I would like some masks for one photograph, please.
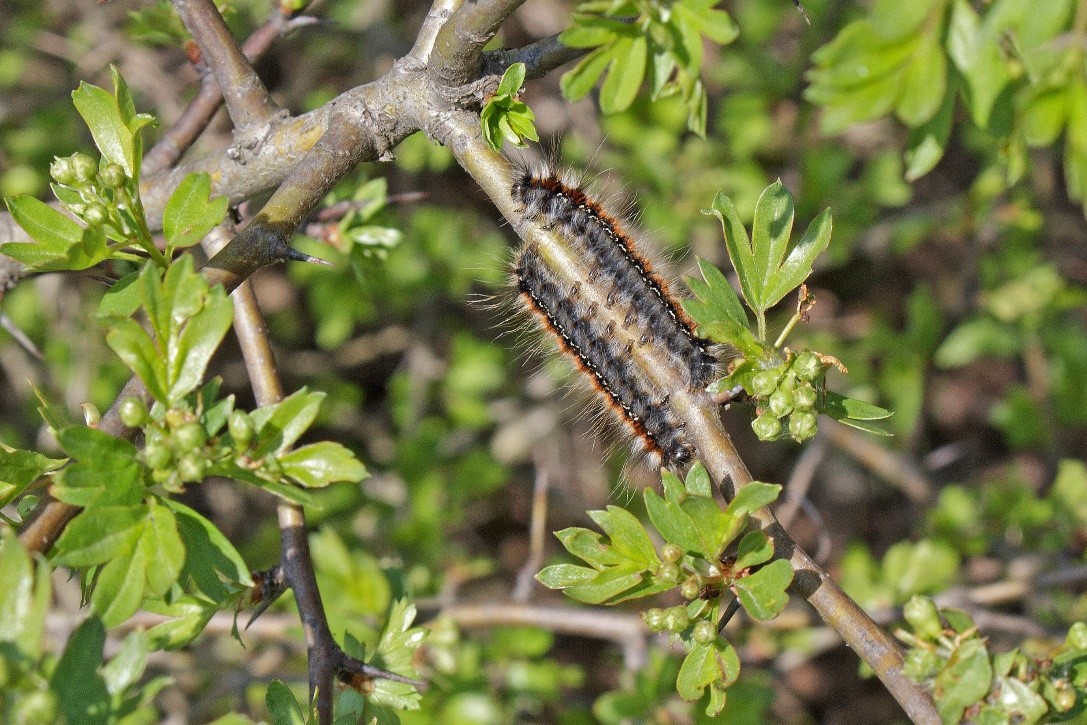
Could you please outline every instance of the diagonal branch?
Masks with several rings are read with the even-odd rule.
[[[173,0],[173,4],[196,43],[222,92],[228,111],[237,130],[243,137],[255,136],[279,110],[269,96],[267,90],[235,41],[220,13],[211,0]]]
[[[142,168],[145,174],[152,174],[174,165],[203,131],[222,104],[223,94],[213,75],[204,75],[200,89],[178,120],[163,135],[144,157]],[[316,18],[305,16],[291,16],[286,13],[283,5],[279,5],[273,12],[272,17],[250,35],[240,48],[247,61],[256,61],[265,55],[277,39],[281,38],[296,28],[318,22]]]

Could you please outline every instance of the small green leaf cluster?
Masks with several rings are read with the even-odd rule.
[[[1064,173],[1070,197],[1087,200],[1087,79],[1082,70],[1083,49],[1064,46],[1058,39],[1079,27],[1081,11],[1073,0],[1054,0],[1041,6],[1022,0],[1001,0],[983,5],[980,11],[965,0],[927,0],[911,3],[886,1],[874,3],[869,15],[844,27],[835,38],[812,56],[817,68],[810,72],[806,98],[823,106],[822,126],[826,133],[837,133],[854,123],[869,121],[893,114],[911,129],[905,154],[907,180],[914,180],[931,171],[942,158],[950,140],[957,101],[961,100],[974,126],[987,132],[996,141],[1009,184],[1015,182],[1029,165],[1029,148],[1052,146],[1064,135]]]
[[[1087,706],[1087,624],[1078,621],[1070,629],[1063,643],[1047,652],[1044,657],[1029,656],[1019,649],[993,654],[967,613],[954,609],[938,610],[931,598],[916,596],[904,605],[904,617],[909,630],[899,629],[895,635],[908,645],[904,674],[930,688],[944,723],[1037,723],[1069,720],[1081,715]]]
[[[108,661],[104,659],[106,633],[100,618],[90,617],[75,629],[59,657],[46,652],[43,643],[45,619],[52,593],[49,564],[43,561],[33,562],[11,530],[7,528],[0,539],[0,609],[4,616],[4,626],[0,631],[0,709],[6,722],[18,723],[91,722],[153,722],[160,716],[153,703],[155,696],[170,682],[168,677],[156,677],[137,686],[145,673],[152,639],[143,630],[135,630],[124,637],[118,650]]]
[[[562,33],[559,39],[567,46],[593,50],[561,78],[561,89],[568,100],[576,101],[587,95],[600,77],[606,74],[600,93],[600,108],[606,115],[630,108],[645,78],[649,79],[652,100],[678,94],[687,110],[687,127],[702,136],[706,131],[707,97],[700,77],[703,55],[703,36],[721,45],[729,44],[738,36],[738,29],[727,11],[713,9],[718,0],[678,0],[672,3],[653,0],[592,0],[579,4],[575,11],[574,26]]]
[[[788,436],[799,442],[812,438],[818,430],[817,413],[823,413],[865,431],[884,433],[870,423],[892,415],[880,407],[825,391],[825,374],[832,366],[845,373],[845,369],[836,358],[810,350],[793,351],[781,347],[794,326],[804,319],[814,301],[802,283],[811,275],[814,261],[829,246],[832,224],[829,209],[812,222],[800,240],[790,240],[794,216],[794,204],[790,192],[778,181],[764,190],[756,206],[752,232],[749,236],[732,201],[719,192],[707,214],[715,215],[722,223],[727,251],[738,277],[744,302],[756,315],[756,331],[752,331],[743,303],[721,271],[703,260],[698,261],[703,280],[688,278],[687,283],[697,299],[684,301],[683,307],[698,325],[699,334],[734,348],[740,354],[730,361],[727,375],[710,386],[710,393],[724,393],[740,386],[755,406],[756,416],[751,426],[760,440],[769,441]],[[797,308],[772,344],[768,340],[766,312],[799,286],[800,292]]]
[[[518,97],[526,76],[526,67],[524,63],[515,63],[508,68],[503,75],[496,92],[487,99],[481,112],[481,125],[483,136],[490,147],[496,151],[500,151],[505,140],[518,147],[525,147],[525,140],[539,141],[539,137],[534,125],[535,113]]]
[[[324,242],[345,254],[360,259],[372,259],[384,261],[388,255],[402,240],[403,232],[398,228],[378,224],[378,216],[388,205],[387,180],[383,177],[353,182],[331,192],[324,201],[326,208],[345,205],[349,208],[331,230],[321,235]]]
[[[72,94],[73,102],[91,132],[102,158],[97,162],[85,152],[55,158],[50,167],[53,191],[62,206],[83,222],[83,226],[41,201],[25,195],[5,200],[15,220],[34,241],[2,244],[0,250],[36,271],[83,270],[111,258],[140,262],[145,255],[164,268],[174,250],[195,244],[226,216],[227,199],[210,200],[210,177],[205,173],[187,175],[171,196],[164,210],[163,229],[166,240],[165,256],[156,246],[144,214],[139,188],[140,169],[143,153],[142,130],[156,120],[150,115],[136,113],[130,90],[117,69],[111,66],[114,94],[85,82]]]
[[[932,594],[944,591],[958,579],[961,557],[950,544],[937,538],[925,538],[915,542],[903,541],[893,544],[879,561],[861,544],[850,544],[841,560],[841,585],[844,591],[862,606],[869,609],[885,609],[902,604],[912,596]]]
[[[763,531],[748,531],[750,514],[776,500],[780,486],[755,481],[742,488],[723,510],[714,499],[711,479],[700,462],[692,467],[684,482],[666,470],[662,476],[664,497],[649,489],[643,497],[650,520],[666,543],[658,554],[642,522],[619,506],[589,513],[606,536],[584,528],[571,528],[555,533],[568,551],[589,565],[559,564],[548,566],[537,575],[539,581],[580,601],[596,604],[611,604],[677,589],[689,603],[664,609],[651,608],[642,615],[652,631],[668,631],[683,643],[688,652],[677,677],[677,690],[684,699],[695,701],[710,687],[709,714],[717,714],[725,705],[725,690],[739,675],[739,661],[733,646],[717,635],[723,598],[729,592],[755,620],[766,621],[776,616],[787,603],[786,590],[794,577],[790,564],[783,560],[774,560],[774,543]]]

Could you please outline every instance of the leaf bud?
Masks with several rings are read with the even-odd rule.
[[[231,436],[238,445],[244,448],[252,441],[256,429],[250,416],[247,412],[240,410],[235,410],[231,414],[228,420],[228,429]]]
[[[904,618],[914,631],[916,635],[922,639],[932,641],[938,638],[942,632],[943,628],[937,608],[934,602],[930,597],[915,595],[904,605]]]

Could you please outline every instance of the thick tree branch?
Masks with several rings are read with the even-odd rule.
[[[526,64],[526,78],[536,79],[569,62],[579,59],[587,53],[587,49],[569,47],[562,44],[556,34],[519,48],[505,49],[485,52],[482,57],[482,75],[502,75],[509,66],[519,62]]]
[[[463,86],[479,77],[482,48],[491,40],[507,17],[522,4],[525,0],[478,0],[463,4],[438,33],[434,43],[434,52],[429,63],[438,81],[448,87]]]

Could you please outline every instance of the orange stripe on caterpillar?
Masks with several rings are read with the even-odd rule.
[[[534,312],[561,347],[587,375],[612,412],[622,421],[649,455],[668,465],[682,466],[693,459],[693,450],[685,435],[684,427],[668,406],[667,395],[661,395],[633,367],[630,343],[619,343],[615,328],[617,323],[607,313],[578,299],[578,288],[564,289],[532,246],[518,256],[515,266],[518,287],[528,308]]]

